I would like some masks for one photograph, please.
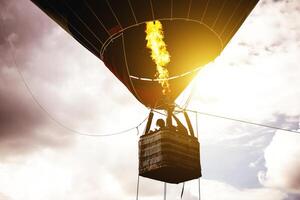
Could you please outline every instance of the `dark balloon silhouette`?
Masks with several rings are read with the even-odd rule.
[[[216,58],[222,51],[258,2],[258,0],[31,0],[92,53],[103,61],[108,69],[118,78],[139,101],[147,107],[157,109],[163,109],[167,111],[166,121],[159,119],[157,123],[159,129],[150,130],[154,113],[151,109],[144,134],[139,138],[139,176],[145,177],[170,183],[178,183],[201,177],[200,146],[187,113],[183,112],[187,125],[187,129],[174,114],[174,101],[194,77],[199,69]],[[172,122],[173,117],[177,123],[175,127]]]
[[[155,77],[156,70],[155,64],[151,59],[149,51],[146,47],[145,32],[145,21],[160,20],[163,26],[165,38],[164,39],[172,60],[168,64],[170,91],[168,98],[172,103],[189,83],[196,74],[198,69],[216,58],[222,51],[255,6],[259,0],[31,0],[92,53],[103,61],[108,69],[119,79],[140,102],[149,108],[158,108],[162,102],[162,89]]]

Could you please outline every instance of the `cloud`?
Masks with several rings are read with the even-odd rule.
[[[49,31],[55,27],[54,23],[53,23],[44,16],[42,15],[42,11],[35,9],[33,3],[29,1],[23,1],[14,0],[8,1],[2,0],[0,1],[1,9],[0,7],[1,12],[0,16],[1,22],[1,26],[4,26],[6,28],[2,28],[0,38],[0,45],[5,44],[5,39],[12,33],[17,34],[19,39],[17,42],[17,46],[31,46],[33,42],[43,38]]]
[[[102,63],[60,28],[48,17],[28,0],[0,0],[0,18],[5,27],[4,33],[1,24],[0,43],[0,136],[0,193],[7,194],[14,200],[66,199],[75,200],[85,199],[92,200],[101,198],[110,200],[119,199],[131,199],[135,196],[137,169],[137,142],[135,130],[125,135],[108,138],[95,138],[77,137],[64,130],[48,118],[32,100],[25,88],[12,61],[11,51],[7,43],[8,38],[14,41],[16,47],[16,58],[20,68],[33,93],[46,110],[56,119],[67,126],[82,132],[102,133],[118,131],[136,125],[147,112],[128,91],[105,67]],[[261,2],[217,61],[201,71],[196,94],[191,106],[200,110],[291,128],[298,128],[296,122],[300,112],[299,101],[300,96],[298,58],[300,43],[299,25],[291,20],[299,18],[299,1],[281,1],[274,4],[269,0]],[[254,180],[258,170],[262,170],[262,160],[256,161],[260,156],[260,152],[269,142],[273,131],[241,125],[221,120],[200,117],[199,125],[201,141],[204,145],[203,160],[206,166],[205,178],[214,178],[219,180],[203,180],[202,190],[204,199],[273,200],[281,200],[287,197],[283,192],[269,188],[248,189],[257,186]],[[145,199],[161,198],[164,184],[145,179],[141,179],[141,196]],[[284,180],[272,166],[277,163],[266,153],[267,168],[265,180]],[[184,193],[187,200],[194,200],[197,196],[196,183]],[[170,196],[179,197],[180,186],[170,186]],[[248,168],[250,162],[254,162],[255,167]],[[224,163],[224,168],[219,168],[219,163]],[[270,151],[277,151],[272,147]],[[291,185],[282,185],[286,188]]]
[[[293,134],[281,131],[277,131],[270,144],[265,150],[264,156],[265,158],[265,164],[266,170],[262,171],[258,174],[260,182],[265,186],[282,188],[289,191],[294,192],[300,193],[300,159],[300,145],[299,147],[300,140],[300,136],[296,134]]]
[[[212,63],[202,69],[197,78],[195,93],[189,107],[193,109],[229,117],[279,126],[287,126],[283,118],[298,118],[300,111],[299,101],[300,97],[300,80],[298,76],[300,70],[298,61],[300,44],[300,23],[290,19],[300,19],[300,6],[297,0],[275,2],[271,1],[261,1],[256,7],[240,29],[219,57]],[[210,118],[202,119],[201,128],[204,133],[212,129],[215,134],[204,135],[203,137],[210,137],[211,140],[222,142],[224,138],[237,133],[234,129],[243,129],[238,132],[242,135],[256,133],[253,127],[245,127],[241,124]],[[282,119],[278,119],[281,114]]]
[[[83,140],[71,149],[66,149],[63,153],[52,150],[44,150],[31,156],[21,165],[18,163],[12,163],[0,164],[1,171],[0,192],[6,194],[10,194],[12,200],[41,200],[39,199],[50,200],[54,199],[59,200],[67,199],[74,200],[86,199],[91,200],[102,198],[109,200],[123,199],[127,200],[135,198],[136,192],[136,160],[137,156],[132,145],[136,144],[133,136],[126,136],[116,139],[111,145],[111,139],[97,140],[87,138]],[[287,195],[275,189],[261,188],[248,189],[248,188],[241,189],[226,183],[214,180],[201,179],[201,194],[203,199],[218,200],[283,200]],[[140,183],[139,194],[141,199],[151,199],[162,198],[163,192],[163,183],[143,178],[141,178]],[[186,183],[184,195],[184,199],[189,200],[196,200],[198,196],[198,191],[197,180]],[[168,184],[168,199],[177,199],[180,195],[182,185]],[[103,149],[110,153],[110,156],[106,156]],[[119,160],[116,165],[115,159]]]
[[[16,67],[25,73],[30,73],[31,69],[25,69],[25,63],[29,61],[29,57],[32,53],[37,42],[42,41],[45,37],[53,28],[45,17],[39,17],[41,12],[33,8],[33,4],[28,1],[1,1],[0,13],[0,24],[1,28],[0,35],[0,122],[0,154],[1,156],[0,163],[9,158],[15,160],[21,156],[44,148],[53,147],[63,147],[67,146],[71,140],[58,128],[54,126],[44,113],[42,113],[29,94],[26,90],[24,84],[22,83]],[[10,48],[9,41],[14,43],[16,47],[16,53]],[[14,55],[18,66],[14,65],[13,59]],[[34,55],[39,57],[39,54]]]
[[[0,111],[0,148],[1,162],[8,158],[14,160],[19,156],[26,155],[46,148],[69,147],[75,140],[74,134],[62,127],[51,119],[51,117],[66,126],[83,133],[102,134],[119,131],[135,125],[143,118],[144,110],[120,82],[105,67],[101,61],[85,49],[30,1],[13,1],[1,1],[0,16],[1,25],[0,38]],[[143,111],[132,117],[132,121],[124,120],[127,112],[133,109]],[[25,87],[19,74],[18,69],[22,74],[31,91]],[[43,108],[42,110],[32,99],[30,91]],[[15,50],[10,48],[8,41],[14,42]],[[13,56],[16,60],[17,66],[13,63]],[[115,116],[112,121],[110,116]]]
[[[12,199],[8,196],[4,194],[0,193],[0,200],[10,200]]]
[[[263,188],[259,189],[238,189],[226,184],[212,181],[208,181],[206,186],[204,182],[203,190],[205,191],[206,188],[209,190],[207,194],[204,192],[203,197],[204,199],[217,200],[221,199],[224,200],[254,200],[252,199],[259,200],[284,200],[287,195],[277,190]]]
[[[12,200],[38,200],[42,199],[47,200],[53,200],[51,199],[61,200],[65,199],[76,200],[84,199],[93,200],[101,198],[110,200],[125,199],[132,199],[135,195],[137,172],[136,132],[132,131],[126,135],[116,137],[96,139],[94,138],[78,138],[79,142],[69,148],[58,151],[53,149],[45,149],[34,153],[23,162],[7,163],[0,163],[0,192],[11,195]],[[158,182],[152,183],[151,187],[148,187],[149,180],[141,180],[141,195],[151,196],[152,197],[160,193],[162,183]]]
[[[8,157],[26,154],[34,150],[38,150],[43,147],[58,147],[67,146],[69,140],[65,137],[66,135],[59,129],[52,124],[45,114],[41,112],[28,93],[25,88],[16,69],[7,65],[1,65],[0,70],[0,131],[0,153],[1,157],[0,162],[1,162]]]
[[[284,200],[287,196],[286,194],[278,190],[274,189],[263,188],[245,189],[240,189],[232,186],[223,182],[216,181],[214,180],[202,179],[200,189],[201,187],[201,199],[218,200],[257,200]],[[186,183],[184,195],[183,199],[192,200],[198,200],[198,186],[197,181],[192,181],[187,183]],[[172,193],[168,194],[168,198],[173,199],[177,199],[180,194],[180,188],[176,188],[175,190],[170,189]]]
[[[46,121],[44,115],[42,115],[32,101],[32,100],[24,90],[23,86],[20,82],[16,70],[2,67],[0,73],[0,108],[1,112],[0,117],[0,127],[1,131],[0,136],[0,153],[2,158],[11,153],[20,153],[32,150],[43,143],[44,145],[51,144],[51,137],[49,137],[49,141],[43,139],[44,136],[42,132],[44,126]]]
[[[261,1],[229,44],[219,58],[199,72],[196,91],[190,105],[192,109],[234,118],[291,129],[298,129],[300,106],[299,101],[300,97],[299,78],[300,70],[298,61],[300,44],[300,23],[296,19],[300,18],[299,1],[294,0],[290,1]],[[214,150],[208,151],[201,157],[219,155],[218,159],[215,163],[206,158],[205,163],[210,162],[207,167],[209,174],[208,178],[220,179],[236,186],[235,179],[240,186],[244,180],[247,185],[253,184],[252,180],[258,171],[264,170],[264,159],[262,159],[263,150],[272,140],[272,136],[275,130],[252,126],[199,115],[199,126],[201,142],[220,152],[213,154]],[[237,164],[232,167],[236,172],[227,173],[217,167],[220,160],[229,166],[236,159]],[[226,153],[225,159],[221,159],[225,151],[220,150],[224,146],[233,149],[234,153]],[[251,169],[245,169],[245,165],[252,166]],[[236,176],[243,173],[243,178]],[[277,165],[274,161],[270,166]],[[243,152],[237,156],[236,152]],[[216,176],[212,176],[214,170]]]
[[[58,115],[69,117],[69,121],[76,123],[83,117],[89,118],[91,121],[92,116],[85,112],[86,109],[76,109],[80,103],[96,104],[90,99],[85,98],[87,93],[91,98],[92,95],[88,93],[92,88],[86,88],[85,95],[79,93],[77,97],[73,95],[71,101],[69,97],[71,92],[79,89],[72,85],[66,86],[66,82],[73,78],[74,74],[83,76],[84,73],[79,72],[80,68],[72,71],[70,67],[79,66],[76,62],[65,62],[73,60],[72,56],[76,57],[82,50],[77,51],[72,54],[67,54],[76,42],[62,43],[67,39],[72,39],[66,34],[53,22],[29,1],[1,1],[0,14],[0,24],[1,28],[0,35],[0,138],[0,163],[8,160],[13,160],[33,152],[46,148],[68,147],[70,143],[74,140],[74,136],[54,123],[39,107],[33,100],[22,81],[21,77],[18,73],[18,69],[22,72],[24,77],[32,92],[41,105],[52,114],[55,118],[59,118],[54,113],[61,113]],[[9,47],[8,41],[13,42],[16,48],[15,51]],[[72,65],[66,70],[61,66]],[[14,64],[13,57],[16,59],[17,66]],[[91,77],[96,79],[95,74]],[[58,103],[63,101],[63,105]],[[54,70],[53,65],[57,66]],[[65,55],[69,55],[68,59]]]

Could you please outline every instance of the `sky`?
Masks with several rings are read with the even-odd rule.
[[[132,130],[125,134],[111,137],[90,137],[79,135],[60,126],[53,118],[66,126],[83,133],[103,134],[118,131],[135,126],[147,116],[148,110],[138,102],[98,59],[79,44],[33,4],[27,0],[0,0],[0,200],[83,200],[103,199],[108,200],[135,199],[138,165],[137,154],[137,130]],[[205,112],[300,131],[300,68],[298,60],[300,55],[300,0],[261,0],[220,56],[201,70],[195,80],[195,89],[189,108]],[[300,200],[300,135],[292,133],[248,125],[222,119],[199,115],[199,135],[201,146],[201,159],[203,176],[201,180],[201,199],[218,200]],[[146,200],[163,198],[163,183],[140,178],[140,198]],[[184,199],[191,200],[198,199],[197,181],[186,182]],[[179,199],[182,185],[168,185],[168,199]],[[17,69],[21,71],[32,93],[38,102],[48,113],[44,112],[36,103],[26,88]],[[192,88],[188,88],[177,101],[182,102]],[[13,43],[16,48],[12,49],[9,43]],[[191,115],[193,122],[196,116]]]

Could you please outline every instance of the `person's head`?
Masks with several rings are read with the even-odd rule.
[[[165,126],[165,121],[163,119],[159,119],[156,121],[156,125],[160,128],[166,127]]]

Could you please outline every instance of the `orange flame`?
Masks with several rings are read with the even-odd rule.
[[[155,63],[157,72],[156,77],[158,77],[160,83],[163,89],[162,92],[165,96],[169,91],[170,93],[170,86],[168,81],[169,75],[169,73],[166,67],[166,66],[170,61],[170,56],[168,51],[167,50],[166,45],[164,41],[164,37],[162,25],[160,21],[156,20],[156,21],[147,22],[146,25],[146,31],[147,48],[151,49],[151,57],[152,59]]]

